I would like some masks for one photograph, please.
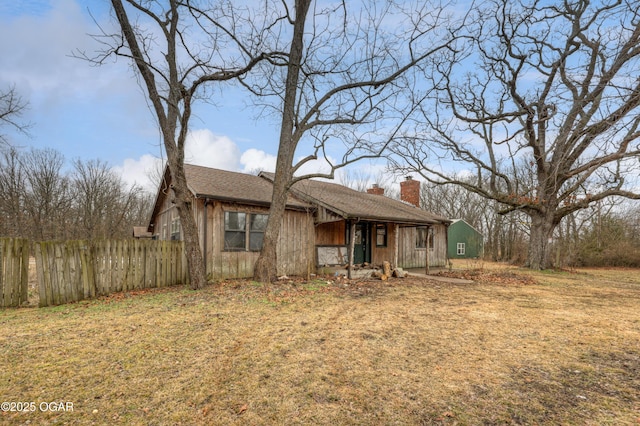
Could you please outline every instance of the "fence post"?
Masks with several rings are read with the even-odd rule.
[[[28,240],[19,238],[2,238],[0,241],[0,307],[18,307],[24,302],[28,300],[28,262],[29,244]]]

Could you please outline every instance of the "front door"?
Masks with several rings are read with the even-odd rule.
[[[354,264],[362,263],[371,261],[370,228],[369,223],[364,222],[360,222],[355,225],[354,254]]]

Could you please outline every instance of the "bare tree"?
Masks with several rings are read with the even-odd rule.
[[[365,192],[374,185],[376,185],[380,188],[384,189],[384,195],[390,198],[399,198],[398,190],[394,190],[392,181],[393,176],[381,170],[374,172],[372,172],[364,168],[348,169],[342,169],[335,173],[335,177],[339,181],[341,185],[345,186],[360,192]]]
[[[424,182],[421,186],[420,198],[422,207],[426,210],[433,212],[451,219],[463,219],[471,225],[480,230],[484,228],[483,219],[483,212],[487,210],[487,205],[486,200],[474,193],[458,186],[433,185]]]
[[[628,210],[632,206],[619,200],[613,204],[604,202],[594,207],[591,215],[587,217],[588,220],[582,223],[583,227],[577,239],[571,264],[581,266],[615,266],[640,267],[640,242],[638,238],[637,218],[638,210],[637,206]]]
[[[26,227],[25,202],[25,197],[27,185],[25,172],[21,163],[19,151],[15,148],[11,147],[1,151],[0,162],[0,235],[12,237],[25,237],[23,233]]]
[[[12,86],[0,92],[0,129],[6,126],[26,135],[31,124],[20,121],[28,106],[28,103],[21,98],[17,92],[15,86]],[[7,136],[0,132],[0,145],[9,143]]]
[[[49,149],[33,149],[24,157],[23,164],[27,185],[27,190],[25,200],[25,210],[28,215],[30,223],[30,237],[40,240],[65,239],[69,237],[72,217],[71,213],[72,197],[70,179],[62,173],[65,161],[64,156],[56,150]]]
[[[496,261],[502,261],[521,262],[526,252],[523,248],[522,241],[528,238],[529,222],[521,212],[517,211],[502,215],[498,214],[501,208],[498,202],[486,199],[476,193],[458,185],[440,185],[427,182],[421,185],[421,206],[425,209],[452,219],[463,219],[483,234],[484,240],[484,253],[486,257]],[[474,184],[473,177],[462,176],[458,179]]]
[[[255,94],[267,113],[275,111],[279,118],[280,131],[272,200],[261,252],[254,268],[254,279],[265,283],[275,278],[277,261],[276,246],[288,191],[295,182],[313,177],[333,178],[335,170],[364,158],[378,157],[395,137],[402,132],[405,124],[428,89],[416,90],[415,83],[419,75],[435,62],[444,61],[457,33],[452,17],[440,3],[422,2],[347,2],[325,3],[308,0],[274,2],[271,14],[281,17],[264,37],[278,45],[288,46],[288,55],[282,67],[270,67],[265,62],[254,81],[251,74],[243,82]],[[325,173],[301,174],[301,167],[320,158],[329,171]],[[330,151],[337,146],[343,154],[338,160],[333,160]]]
[[[91,160],[87,161],[75,160],[73,164],[75,169],[72,178],[72,184],[74,195],[74,205],[75,233],[81,238],[93,239],[98,238],[116,238],[131,234],[131,214],[139,210],[142,190],[137,185],[127,189],[121,177],[116,174],[108,164],[100,160]]]
[[[637,72],[640,65],[640,5],[637,1],[611,0],[596,2],[581,0],[557,2],[490,0],[476,5],[475,24],[467,26],[472,35],[464,46],[460,44],[454,61],[439,66],[436,96],[423,106],[424,126],[418,127],[413,137],[396,146],[396,167],[419,172],[432,183],[460,185],[502,205],[501,214],[519,210],[530,218],[530,234],[527,265],[535,270],[551,267],[551,247],[554,230],[565,216],[612,196],[640,199],[637,189],[640,151],[640,83]],[[458,179],[451,171],[463,168],[478,176],[474,183]]]
[[[241,15],[231,1],[221,1],[211,6],[207,1],[187,0],[149,1],[137,0],[111,0],[112,5],[121,33],[114,35],[105,33],[98,38],[105,44],[107,50],[94,59],[82,54],[77,55],[99,63],[112,54],[130,59],[143,84],[152,110],[160,128],[167,158],[175,204],[181,221],[192,289],[201,288],[207,281],[193,212],[192,197],[188,189],[184,169],[185,146],[194,102],[200,97],[206,98],[214,92],[205,92],[211,83],[229,81],[245,74],[260,61],[270,56],[261,52],[261,37],[256,27],[262,20],[259,14],[253,16]]]
[[[74,171],[68,174],[64,155],[53,149],[33,149],[26,151],[11,147],[0,151],[0,235],[40,240],[63,239],[123,238],[131,236],[133,226],[141,224],[148,220],[153,201],[153,195],[144,192],[137,186],[127,187],[121,178],[102,160],[73,161]]]

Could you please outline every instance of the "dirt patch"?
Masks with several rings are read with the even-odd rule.
[[[441,271],[436,274],[436,276],[452,278],[469,280],[482,283],[489,283],[499,285],[532,285],[536,283],[535,279],[532,276],[511,271],[497,271],[487,270],[469,269],[467,270],[445,271]]]

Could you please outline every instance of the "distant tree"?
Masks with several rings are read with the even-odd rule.
[[[149,221],[154,204],[156,194],[143,190],[135,192],[135,196],[125,213],[126,223],[124,230],[127,236],[131,236],[132,228],[134,226],[148,225]]]
[[[64,156],[54,149],[32,149],[27,151],[11,147],[0,151],[0,236],[27,238],[35,240],[113,238],[131,237],[133,226],[148,222],[154,195],[145,192],[136,186],[129,188],[110,166],[101,160],[73,161],[74,172],[66,172],[67,166]]]
[[[28,103],[21,98],[17,92],[15,85],[8,88],[0,91],[0,145],[8,145],[9,141],[7,135],[2,132],[2,127],[7,127],[12,128],[23,134],[28,134],[28,130],[31,124],[20,121],[28,106]]]
[[[73,203],[70,179],[62,173],[65,162],[64,156],[58,151],[48,148],[46,149],[31,149],[24,157],[22,162],[26,179],[25,210],[29,220],[29,237],[39,240],[66,239],[69,235],[72,220],[71,209]]]
[[[426,210],[436,213],[451,219],[463,219],[471,225],[479,229],[483,229],[482,213],[487,209],[487,204],[485,199],[473,192],[469,191],[462,187],[449,185],[435,185],[428,183],[423,183],[421,186],[420,198],[422,207]]]
[[[25,237],[24,232],[26,227],[25,196],[27,190],[26,175],[20,159],[20,152],[15,148],[11,147],[0,151],[0,235],[11,237]]]
[[[579,266],[611,266],[640,267],[640,241],[633,237],[634,230],[621,212],[611,213],[600,215],[586,228],[577,245],[575,264]]]
[[[477,3],[474,10],[475,24],[469,22],[467,44],[458,43],[455,60],[440,63],[434,81],[437,91],[430,101],[423,104],[423,126],[417,126],[413,136],[396,145],[396,167],[421,173],[431,183],[459,185],[501,205],[500,214],[518,211],[527,215],[531,223],[527,264],[532,269],[545,269],[552,265],[551,250],[554,232],[562,219],[601,200],[614,196],[639,199],[637,176],[640,170],[640,81],[637,76],[640,65],[640,10],[638,2],[614,0],[593,2],[582,0],[558,2],[491,0]],[[464,168],[477,177],[474,183],[460,179],[450,170]]]
[[[398,198],[398,192],[393,186],[392,179],[394,178],[380,169],[376,172],[372,172],[364,168],[358,168],[356,169],[342,169],[334,175],[340,184],[360,192],[365,192],[375,184],[384,189],[385,196],[392,198]]]
[[[496,261],[521,262],[526,254],[522,243],[528,236],[529,223],[526,217],[520,212],[516,211],[503,215],[498,214],[501,206],[495,201],[489,200],[461,186],[455,185],[438,185],[427,182],[421,185],[421,207],[427,210],[436,213],[451,219],[463,219],[483,234],[484,242],[484,253],[487,258]],[[468,180],[473,184],[473,177],[460,177],[461,181]]]
[[[73,162],[74,170],[71,180],[74,196],[74,215],[75,223],[74,230],[80,238],[115,238],[131,235],[132,227],[131,216],[137,216],[142,195],[142,189],[137,186],[127,188],[121,177],[117,175],[106,162],[99,160],[92,160],[86,161],[76,160]],[[144,223],[144,218],[140,223]]]
[[[243,82],[257,97],[256,102],[265,107],[264,112],[277,114],[280,130],[272,199],[261,251],[254,268],[254,279],[265,283],[275,278],[277,265],[276,247],[288,192],[294,182],[314,177],[333,178],[335,170],[365,158],[378,157],[395,137],[400,134],[424,94],[424,90],[414,90],[418,77],[434,64],[443,61],[454,46],[453,41],[461,25],[441,3],[388,1],[327,3],[310,0],[273,2],[270,14],[279,17],[278,22],[265,33],[265,39],[275,44],[273,50],[284,50],[288,52],[284,62],[275,67],[270,63],[261,63],[259,71],[244,77]],[[302,174],[301,167],[317,159],[323,160],[329,172]],[[333,146],[344,153],[339,160],[332,160],[329,153]]]

